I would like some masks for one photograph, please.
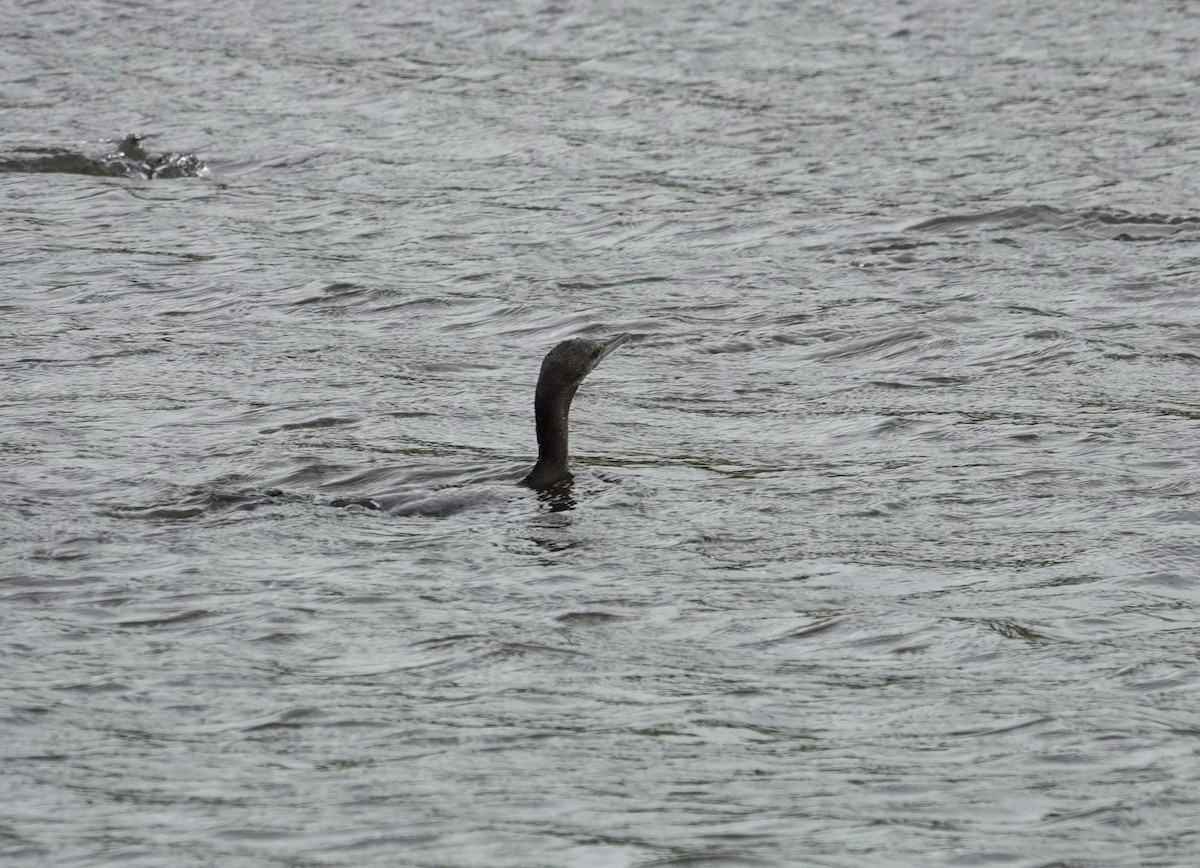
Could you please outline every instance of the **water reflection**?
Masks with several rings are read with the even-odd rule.
[[[569,471],[555,485],[537,491],[538,500],[548,506],[550,512],[561,512],[573,510],[577,506],[574,494],[574,475]]]

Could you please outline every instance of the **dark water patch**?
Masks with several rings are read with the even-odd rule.
[[[326,720],[326,714],[322,709],[315,707],[297,707],[278,712],[269,716],[226,726],[227,729],[233,729],[244,732],[258,732],[285,729],[293,729],[320,724]]]
[[[555,621],[568,626],[592,627],[606,625],[621,620],[626,616],[602,611],[578,611],[565,613],[555,617]]]
[[[281,424],[277,426],[260,429],[259,434],[271,434],[286,431],[322,429],[356,424],[362,420],[356,417],[334,417],[324,416],[297,422]]]
[[[284,645],[298,641],[304,638],[304,634],[295,632],[279,631],[272,631],[272,632],[252,637],[248,641],[273,645],[279,644]]]
[[[759,724],[740,720],[731,720],[707,718],[700,718],[692,723],[698,728],[704,728],[737,731],[741,737],[763,742],[776,741],[794,742],[799,741],[817,742],[821,738],[809,730]]]
[[[905,236],[881,237],[864,246],[859,243],[841,246],[839,253],[852,255],[885,257],[900,265],[908,265],[917,262],[919,258],[914,254],[922,248],[935,248],[939,242],[913,239]],[[915,227],[909,231],[918,231]]]
[[[155,618],[123,620],[115,622],[114,626],[125,629],[149,627],[157,627],[180,624],[184,624],[210,617],[213,613],[207,610],[199,609],[193,609],[176,614]]]
[[[1030,628],[1009,621],[997,619],[986,619],[980,623],[989,629],[1008,639],[1017,639],[1035,645],[1040,645],[1049,642],[1049,638]]]
[[[840,617],[834,617],[822,620],[797,628],[790,629],[785,633],[776,637],[752,641],[746,644],[754,647],[765,648],[787,644],[816,637],[836,629],[845,623],[845,619]]]
[[[744,353],[757,350],[758,346],[756,342],[744,340],[734,340],[706,346],[703,351],[714,355],[733,353]]]
[[[614,281],[605,281],[594,279],[561,280],[556,284],[559,289],[570,291],[589,291],[607,289],[622,286],[630,286],[642,284],[653,284],[674,281],[673,277],[658,275],[646,275],[642,276],[626,276]]]
[[[932,376],[912,375],[910,379],[874,380],[870,381],[870,385],[886,389],[904,390],[915,389],[940,389],[960,387],[970,382],[974,378],[962,376]]]
[[[46,685],[56,690],[70,691],[88,694],[98,694],[111,693],[122,694],[127,692],[130,688],[129,684],[112,676],[102,675],[89,678],[83,681],[76,681],[68,680]]]
[[[954,236],[976,231],[1013,233],[1022,230],[1039,232],[1065,232],[1095,239],[1117,241],[1200,240],[1200,217],[1187,215],[1139,214],[1118,210],[1101,210],[1069,211],[1046,205],[1007,208],[996,211],[933,218],[908,226],[908,232],[933,232]],[[1006,243],[1013,243],[1013,239],[1005,238]]]
[[[1024,305],[1009,305],[1008,310],[1017,313],[1027,314],[1042,317],[1062,317],[1068,315],[1060,311],[1050,310],[1032,306]]]
[[[150,257],[164,257],[193,262],[204,262],[213,260],[218,257],[214,254],[205,254],[183,251],[174,251],[141,249],[124,246],[118,247],[107,247],[95,248],[94,252],[98,253],[128,255]]]
[[[639,868],[721,868],[726,865],[732,868],[780,868],[789,862],[782,860],[747,856],[738,849],[728,848],[713,845],[708,848],[713,852],[687,854],[637,863]],[[715,836],[706,834],[706,838]]]
[[[239,490],[201,488],[189,491],[177,500],[148,505],[115,504],[106,506],[103,511],[114,518],[175,521],[191,519],[227,510],[250,511],[266,505],[301,504],[310,504],[314,502],[311,496],[289,494],[278,488]]]
[[[867,356],[877,356],[881,358],[890,358],[904,355],[911,351],[913,344],[925,341],[932,337],[931,333],[922,329],[905,328],[890,330],[884,334],[858,336],[828,341],[832,346],[827,349],[813,350],[808,353],[809,358],[825,362]]]
[[[305,289],[308,294],[290,301],[292,305],[301,307],[311,305],[321,305],[328,308],[341,308],[358,306],[377,297],[377,293],[372,289],[348,282],[336,282],[322,285],[314,290]]]
[[[578,657],[582,652],[570,648],[538,644],[526,642],[507,642],[492,651],[491,654],[505,658],[517,658],[534,657],[539,658]]]
[[[85,559],[93,555],[98,540],[87,538],[61,540],[52,547],[36,548],[27,555],[32,560],[37,560],[55,562],[71,562]]]

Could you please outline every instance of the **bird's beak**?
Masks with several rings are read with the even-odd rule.
[[[611,339],[603,345],[597,358],[597,363],[608,355],[619,346],[632,340],[632,334],[621,334]]]

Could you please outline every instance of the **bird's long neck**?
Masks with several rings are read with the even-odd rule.
[[[538,388],[535,398],[535,426],[539,452],[536,464],[524,481],[529,487],[539,488],[552,485],[568,472],[568,439],[569,435],[568,416],[575,388],[554,390]]]

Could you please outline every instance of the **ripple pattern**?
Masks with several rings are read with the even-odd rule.
[[[0,861],[6,865],[639,866],[1184,866],[1197,864],[1197,566],[1200,561],[1199,127],[1195,110],[1200,14],[1191,4],[879,4],[549,2],[198,4],[167,0],[151,5],[9,3],[0,40],[0,497],[0,744]],[[572,411],[573,487],[546,498],[514,486],[533,460],[532,389],[542,354],[562,338],[635,334],[586,381]]]

